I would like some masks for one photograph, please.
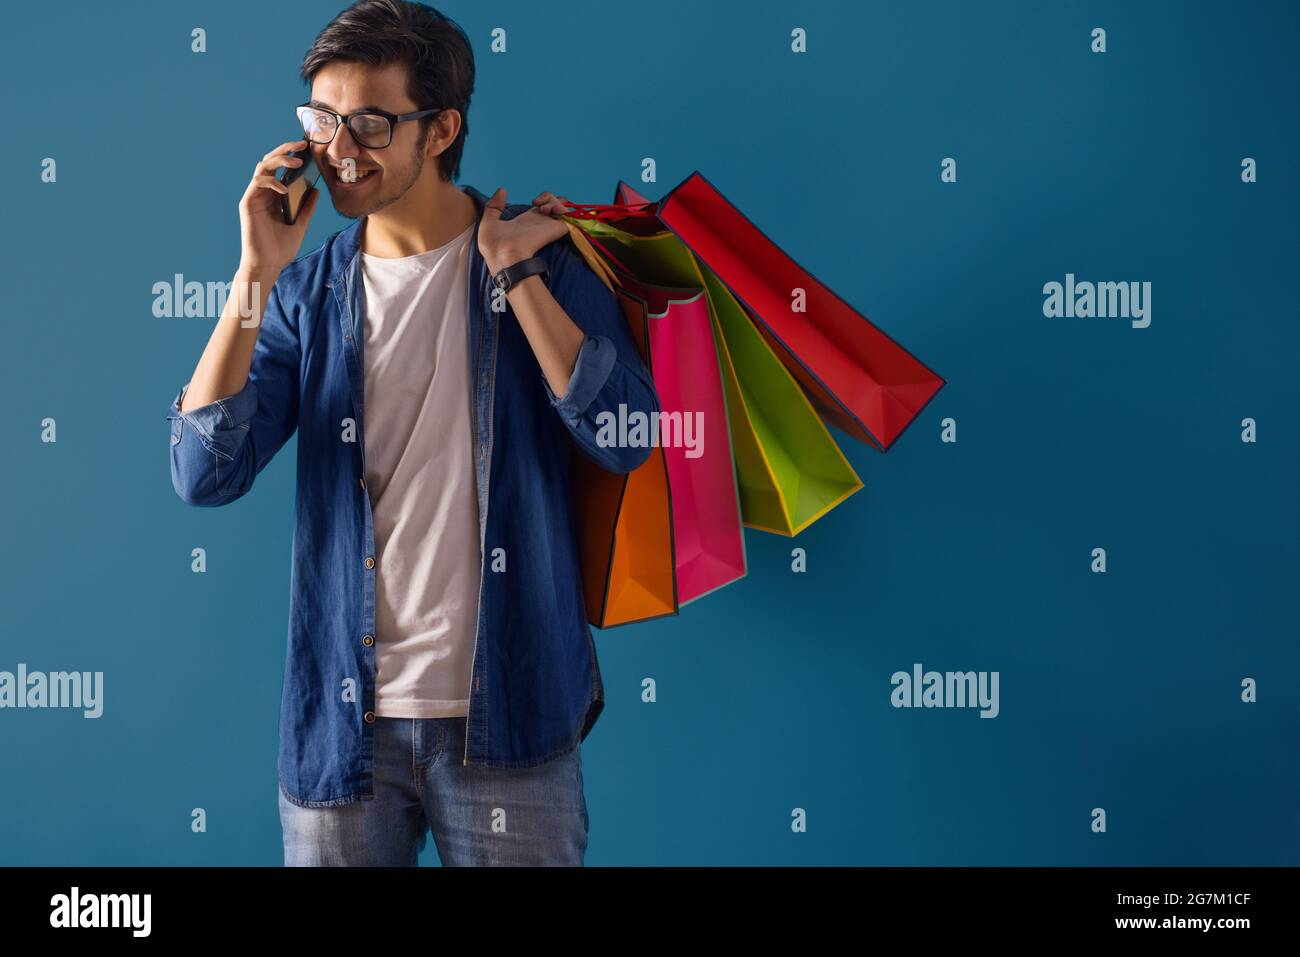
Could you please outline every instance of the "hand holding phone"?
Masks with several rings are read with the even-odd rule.
[[[281,194],[281,211],[285,223],[289,225],[295,224],[303,203],[310,191],[314,189],[321,173],[315,162],[309,145],[301,150],[291,152],[289,155],[303,161],[301,166],[285,167],[278,180],[287,188],[287,192]]]
[[[317,178],[315,163],[305,176],[299,174],[312,160],[306,152],[310,145],[304,138],[280,144],[262,157],[257,163],[239,204],[241,239],[240,269],[258,271],[265,276],[275,275],[297,255],[319,199],[320,190],[310,186]],[[286,186],[283,180],[291,177],[297,182],[296,186]]]

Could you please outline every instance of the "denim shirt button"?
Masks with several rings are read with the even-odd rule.
[[[368,647],[373,645],[375,640],[373,635],[369,634],[364,635],[362,640],[364,645]]]
[[[373,711],[367,711],[364,715],[364,719],[366,723],[373,724],[375,721],[375,715]]]
[[[369,556],[365,559],[364,564],[367,569],[373,569],[375,565],[375,559]]]

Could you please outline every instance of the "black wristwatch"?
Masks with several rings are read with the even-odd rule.
[[[521,281],[531,275],[542,274],[544,283],[550,279],[546,261],[542,256],[535,256],[522,260],[504,268],[491,277],[496,287],[505,293]]]

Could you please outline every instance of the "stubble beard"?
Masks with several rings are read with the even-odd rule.
[[[391,205],[403,197],[420,178],[425,160],[425,148],[430,130],[425,130],[424,135],[419,138],[414,150],[409,174],[396,186],[389,189],[373,201],[371,206],[361,211],[349,212],[343,209],[337,210],[342,216],[356,220],[374,214]]]

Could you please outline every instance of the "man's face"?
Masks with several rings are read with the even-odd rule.
[[[337,211],[347,218],[357,219],[376,212],[399,200],[420,179],[425,163],[425,149],[420,133],[420,120],[395,123],[389,147],[369,150],[357,143],[346,125],[339,128],[328,146],[312,145],[313,153]],[[375,108],[395,114],[414,112],[420,108],[407,93],[407,68],[401,64],[375,67],[353,62],[333,62],[322,68],[312,80],[311,104],[346,115],[359,110]],[[343,178],[354,162],[356,179],[349,183]]]

